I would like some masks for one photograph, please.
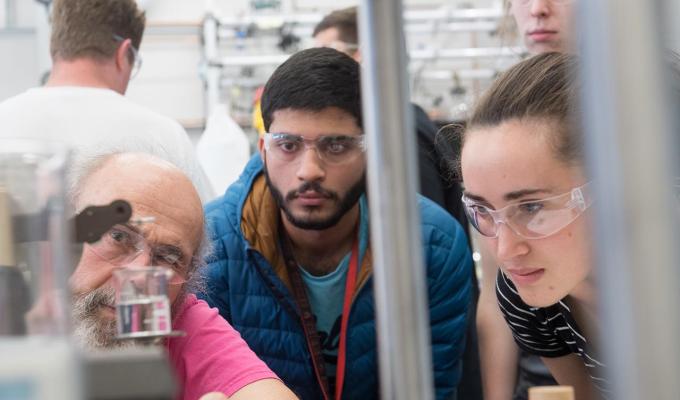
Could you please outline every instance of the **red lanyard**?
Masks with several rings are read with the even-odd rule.
[[[324,400],[330,400],[329,390],[324,365],[320,341],[312,312],[302,279],[298,270],[298,265],[293,256],[288,239],[282,237],[281,244],[281,249],[285,259],[296,301],[301,310],[301,321],[311,355],[314,369],[322,390]],[[356,285],[359,259],[359,242],[357,234],[353,242],[346,282],[341,321],[341,326],[336,373],[336,382],[335,399],[340,400],[344,383],[346,360],[346,346],[349,314]],[[280,226],[281,233],[284,227]]]
[[[344,383],[346,360],[346,353],[348,322],[352,299],[355,289],[358,271],[358,261],[359,255],[358,234],[354,241],[350,258],[350,262],[346,281],[342,315],[337,367],[336,368],[336,386],[335,399],[340,400]]]

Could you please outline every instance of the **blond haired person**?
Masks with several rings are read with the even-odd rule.
[[[124,151],[149,153],[169,161],[184,171],[197,187],[203,201],[210,200],[212,192],[196,159],[192,145],[184,129],[175,121],[138,105],[124,97],[129,82],[142,65],[139,50],[145,26],[145,15],[139,9],[135,0],[54,0],[51,17],[52,29],[50,48],[53,68],[45,87],[33,88],[0,103],[0,138],[32,139],[37,141],[57,140],[74,149],[76,157],[86,159],[101,154]]]

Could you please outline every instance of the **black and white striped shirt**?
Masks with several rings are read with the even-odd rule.
[[[542,308],[532,307],[523,302],[514,285],[500,269],[496,281],[496,290],[499,306],[508,324],[519,347],[531,354],[551,358],[564,356],[574,353],[581,357],[594,385],[605,398],[609,397],[610,390],[607,382],[604,378],[604,364],[600,362],[573,318],[570,308],[562,300],[554,305]]]

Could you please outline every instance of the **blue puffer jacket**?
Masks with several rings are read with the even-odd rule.
[[[316,379],[299,315],[299,310],[287,285],[288,279],[284,269],[276,267],[281,261],[276,249],[276,234],[259,219],[278,218],[278,212],[264,183],[261,158],[257,154],[248,164],[239,180],[230,187],[224,196],[206,205],[206,216],[214,252],[208,261],[208,292],[205,299],[238,330],[254,352],[303,400],[322,399],[321,389]],[[460,378],[466,319],[470,294],[471,259],[463,230],[449,214],[429,200],[419,196],[418,202],[421,213],[422,230],[427,276],[436,398],[441,400],[451,398]],[[362,400],[379,399],[379,389],[374,306],[372,281],[369,275],[354,297],[348,324],[346,374],[342,399]]]

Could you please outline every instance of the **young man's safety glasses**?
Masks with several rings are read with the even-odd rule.
[[[346,135],[332,135],[320,136],[315,139],[309,139],[299,135],[284,133],[266,133],[264,136],[264,146],[268,153],[278,160],[286,162],[294,162],[300,159],[303,153],[309,148],[313,148],[321,160],[329,164],[338,165],[353,161],[358,157],[364,154],[365,148],[364,135],[358,135],[354,136]]]

